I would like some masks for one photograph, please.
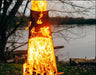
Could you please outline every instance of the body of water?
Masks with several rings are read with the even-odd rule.
[[[59,36],[58,38],[55,38],[53,42],[54,42],[54,46],[59,46],[57,45],[62,46],[63,46],[65,47],[61,49],[57,49],[55,53],[56,53],[56,54],[59,58],[60,61],[65,61],[70,59],[68,58],[85,58],[85,57],[94,59],[95,57],[95,25],[90,25],[92,26],[83,25],[85,26],[74,26],[71,28],[66,29],[62,31],[59,32],[63,34],[64,35],[60,36],[61,34],[57,35],[53,35],[53,37]],[[62,27],[61,25],[61,29],[65,27],[64,26]]]
[[[52,32],[54,32],[53,35],[53,40],[54,46],[64,46],[64,48],[58,49],[55,50],[56,57],[57,56],[58,56],[60,61],[65,61],[70,59],[68,58],[85,58],[85,57],[94,59],[95,57],[95,25],[88,26],[88,25],[81,26],[73,25],[72,26],[68,25],[62,25],[56,26],[57,25],[50,27],[52,28]],[[22,38],[17,41],[21,42],[24,42],[28,40],[28,31],[22,30],[20,31],[23,32],[23,38]],[[18,50],[27,50],[27,45],[23,46],[17,49]]]

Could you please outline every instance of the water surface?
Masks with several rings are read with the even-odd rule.
[[[88,26],[88,25],[81,26],[73,25],[72,26],[68,25],[60,25],[58,26],[54,25],[56,26],[51,26],[52,30],[52,32],[56,32],[54,33],[53,34],[53,40],[54,46],[64,46],[64,48],[60,49],[56,49],[55,52],[56,56],[58,56],[60,61],[65,61],[70,59],[68,58],[85,58],[85,57],[94,59],[95,57],[95,25]],[[19,32],[23,32],[22,35],[24,37],[18,40],[19,42],[23,42],[28,41],[28,31],[22,30]],[[27,45],[23,46],[17,49],[18,50],[27,50]]]
[[[69,59],[70,58],[85,58],[85,57],[94,59],[95,57],[95,25],[88,26],[86,25],[84,26],[76,26],[72,28],[67,29],[69,30],[64,30],[60,32],[64,34],[66,38],[63,38],[63,36],[59,37],[54,39],[54,46],[56,46],[60,45],[58,46],[62,45],[65,47],[61,49],[57,49],[56,51],[56,55],[59,56],[59,60],[61,60],[65,61]],[[61,29],[65,27],[63,26],[61,26]],[[53,35],[53,37],[57,36],[58,35]]]

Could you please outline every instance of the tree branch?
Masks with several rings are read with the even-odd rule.
[[[15,5],[9,14],[8,18],[9,17],[11,19],[14,17],[19,8],[23,1],[24,0],[17,0],[16,4]]]
[[[17,49],[18,48],[19,48],[27,44],[29,42],[27,42],[23,43],[23,44],[18,46],[11,50],[11,52]]]
[[[0,0],[0,13],[1,13],[2,1],[3,0]]]
[[[22,23],[23,21],[23,17],[22,17],[18,25],[16,25],[16,26],[7,36],[7,38],[11,36],[17,29]],[[29,0],[28,0],[25,7],[23,14],[23,16],[24,16],[27,6],[29,2]],[[11,12],[10,15],[12,12],[11,10]],[[14,8],[15,8],[15,7],[14,6]],[[13,8],[13,10],[14,10],[14,9]]]
[[[89,9],[92,9],[92,7],[88,7],[90,8],[86,8],[82,10],[74,11],[68,11],[56,10],[47,10],[49,11],[53,11],[65,13],[77,13],[84,12],[88,12]]]
[[[27,0],[27,2],[25,6],[25,8],[23,14],[25,13],[27,7],[29,2],[31,1]]]
[[[10,37],[14,32],[15,34],[15,32],[20,25],[22,24],[23,18],[24,17],[22,17],[19,23],[20,24],[17,24],[13,30],[6,36],[6,38]]]

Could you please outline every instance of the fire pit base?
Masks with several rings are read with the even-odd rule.
[[[31,72],[28,67],[30,65],[25,63],[23,66],[23,75],[59,75],[65,73],[63,72],[58,72],[60,73],[56,72],[54,72],[52,73],[51,71],[51,74],[44,72],[40,72],[35,70],[31,70]]]
[[[42,72],[35,70],[35,69],[34,67],[32,71],[32,68],[30,71],[31,66],[30,68],[30,65],[25,63],[23,66],[23,75],[57,75],[57,73],[55,72],[52,73],[51,71],[51,74],[45,72],[47,71],[44,72],[43,70]]]

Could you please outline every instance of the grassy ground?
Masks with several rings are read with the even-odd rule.
[[[66,65],[61,62],[57,63],[58,70],[59,72],[63,72],[65,73],[61,75],[96,75],[96,64],[95,66],[93,65],[85,65],[79,66],[81,65],[76,66],[72,66]],[[22,75],[22,64],[16,64],[12,63],[14,64],[0,64],[0,75]]]
[[[22,64],[0,64],[0,75],[22,75]]]
[[[96,75],[96,65],[82,65],[72,66],[66,65],[61,62],[60,61],[57,65],[58,71],[64,72],[65,73],[61,75]]]

